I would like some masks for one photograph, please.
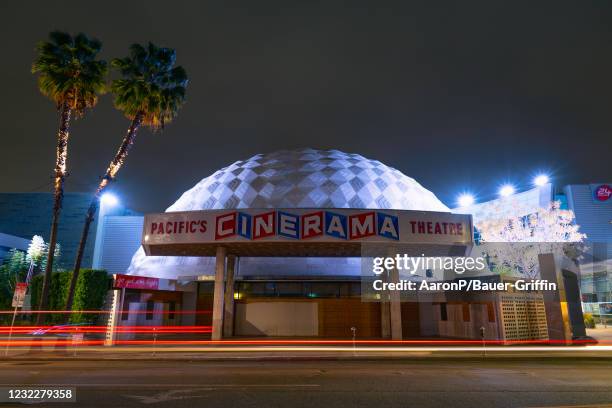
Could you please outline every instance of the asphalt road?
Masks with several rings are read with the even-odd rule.
[[[431,361],[230,361],[226,362],[198,361],[0,361],[0,386],[55,385],[76,387],[77,403],[45,403],[36,406],[64,407],[189,407],[390,407],[546,407],[571,406],[612,407],[612,363],[608,360],[579,360],[566,359],[549,361],[508,361],[502,360],[480,361]]]

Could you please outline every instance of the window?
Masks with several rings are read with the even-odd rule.
[[[124,300],[124,306],[121,315],[121,320],[124,321],[128,320],[129,314],[129,302],[125,302]]]
[[[236,284],[235,299],[246,299],[254,297],[282,297],[321,298],[344,298],[357,297],[361,296],[361,282],[329,282],[315,281],[303,282],[289,281],[267,282],[243,281]]]
[[[276,287],[276,283],[274,282],[266,282],[265,285],[265,295],[268,296],[277,296]]]
[[[176,306],[176,302],[174,301],[170,301],[169,304],[169,308],[168,319],[173,320],[175,317]]]
[[[123,306],[121,316],[121,320],[124,321],[129,320],[129,315],[130,303],[134,302],[135,303],[140,303],[140,295],[139,291],[130,289],[125,289],[123,296],[122,303],[123,301]]]
[[[442,321],[446,321],[448,320],[447,313],[447,304],[445,303],[440,303],[440,320]]]
[[[278,296],[285,297],[297,297],[302,296],[302,283],[298,282],[278,282],[276,285],[276,289]]]
[[[146,320],[153,320],[154,305],[154,301],[152,300],[148,300],[146,304]]]
[[[351,286],[351,291],[350,296],[353,297],[360,297],[361,295],[361,283],[357,282],[357,283],[354,282],[350,284]]]
[[[340,291],[340,287],[337,283],[329,282],[312,282],[310,289],[309,297],[322,298],[335,298],[339,297]]]

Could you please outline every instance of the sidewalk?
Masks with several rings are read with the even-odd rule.
[[[608,325],[605,327],[599,324],[593,329],[586,329],[586,334],[600,341],[612,341],[612,325]]]
[[[526,360],[559,359],[603,359],[612,361],[612,346],[598,346],[530,347],[526,346],[516,347],[493,346],[484,348],[480,347],[376,347],[302,346],[259,346],[237,347],[227,346],[171,347],[150,347],[117,346],[113,347],[86,347],[78,348],[70,347],[52,350],[26,349],[10,349],[6,358],[3,351],[0,357],[0,361],[24,361],[119,360],[184,360],[229,361],[233,360],[244,361],[248,360],[261,361],[276,360],[280,361],[293,360],[337,360],[424,359],[460,359],[509,359]]]

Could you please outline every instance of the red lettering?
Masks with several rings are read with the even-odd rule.
[[[236,221],[237,213],[233,212],[216,217],[215,240],[222,239],[236,234]]]
[[[416,232],[416,221],[410,221],[410,222],[412,229],[412,233],[415,234]]]

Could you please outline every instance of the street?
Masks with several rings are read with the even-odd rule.
[[[568,359],[541,361],[496,359],[484,360],[414,360],[324,361],[317,360],[255,361],[158,360],[40,361],[17,360],[0,362],[0,387],[48,385],[76,387],[76,403],[48,403],[42,405],[57,407],[139,407],[149,405],[155,407],[232,407],[236,406],[257,407],[550,407],[568,406],[612,407],[611,360]]]

